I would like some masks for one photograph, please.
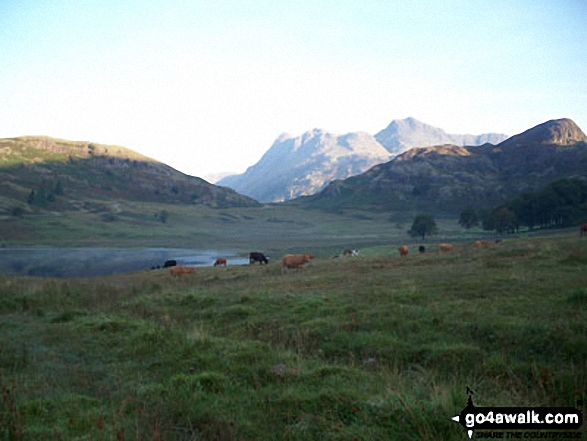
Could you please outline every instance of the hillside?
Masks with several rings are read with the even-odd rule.
[[[315,129],[297,137],[284,134],[280,136],[258,162],[241,175],[230,176],[219,181],[218,185],[228,186],[241,193],[263,202],[277,202],[320,191],[328,182],[364,172],[374,165],[389,160],[390,154],[369,134],[361,132],[338,135]]]
[[[214,207],[249,206],[259,205],[256,201],[238,194],[233,190],[214,186],[199,178],[188,176],[166,165],[122,147],[70,141],[42,137],[0,138],[0,211],[10,213],[15,209],[27,212],[45,209],[55,211],[84,210],[100,201],[114,202],[120,200],[175,204],[193,204]]]
[[[364,174],[344,180],[333,182],[320,193],[311,197],[301,199],[300,203],[313,207],[324,207],[335,209],[347,207],[388,210],[422,210],[438,212],[454,213],[468,206],[475,208],[489,208],[527,191],[536,190],[557,179],[587,174],[587,137],[575,123],[567,118],[545,122],[497,145],[467,146],[444,145],[410,150],[398,156],[391,161],[374,167]]]
[[[261,159],[243,174],[230,176],[218,181],[218,185],[228,186],[241,193],[263,202],[273,202],[286,201],[300,196],[314,194],[321,190],[330,182],[336,179],[344,179],[364,172],[373,166],[388,161],[396,155],[414,147],[421,147],[450,142],[459,145],[476,145],[488,142],[496,143],[508,138],[501,134],[467,135],[451,135],[438,128],[427,125],[412,118],[401,120],[395,120],[385,129],[373,136],[364,132],[356,132],[343,135],[338,135],[315,129],[297,137],[284,134],[279,137]]]

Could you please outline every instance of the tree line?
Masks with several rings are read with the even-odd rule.
[[[587,221],[587,176],[578,178],[567,178],[552,182],[540,191],[534,192],[524,192],[519,196],[505,203],[490,209],[478,210],[468,208],[460,212],[458,224],[467,229],[478,226],[487,231],[495,231],[500,234],[517,232],[521,227],[526,227],[531,230],[537,228],[561,228],[578,225]],[[423,240],[426,236],[436,234],[438,230],[434,216],[430,214],[423,213],[416,215],[408,234],[413,237],[421,237]]]
[[[518,231],[520,227],[526,227],[530,229],[541,228],[561,228],[575,225],[587,221],[587,178],[565,178],[551,183],[538,192],[524,192],[519,196],[503,204],[488,210],[480,210],[466,209],[461,212],[459,218],[459,225],[465,228],[469,228],[480,225],[485,230],[501,233],[512,233]]]

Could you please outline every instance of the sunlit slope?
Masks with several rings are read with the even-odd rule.
[[[199,178],[186,175],[168,166],[123,147],[54,139],[46,137],[24,137],[0,140],[0,210],[8,214],[18,206],[25,212],[35,212],[41,210],[62,211],[78,210],[87,202],[97,200],[124,200],[178,204],[193,204],[214,207],[255,206],[257,202],[230,189],[217,187]],[[33,191],[35,197],[29,198]]]

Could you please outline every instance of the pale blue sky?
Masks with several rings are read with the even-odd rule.
[[[223,171],[242,171],[257,161],[283,131],[296,136],[315,127],[338,133],[363,130],[373,134],[387,126],[391,120],[411,116],[454,133],[502,132],[513,135],[552,118],[570,117],[587,132],[587,0],[543,0],[288,1],[51,0],[0,0],[0,137],[43,135],[127,146],[196,176]]]

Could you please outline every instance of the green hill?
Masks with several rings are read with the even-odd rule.
[[[0,211],[7,215],[37,213],[47,210],[54,212],[67,212],[91,209],[104,203],[116,203],[117,200],[172,204],[186,204],[203,205],[216,208],[260,205],[255,201],[230,189],[215,186],[199,178],[186,175],[168,166],[123,147],[62,140],[45,137],[21,137],[0,140]]]

